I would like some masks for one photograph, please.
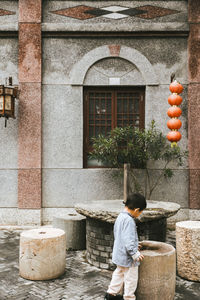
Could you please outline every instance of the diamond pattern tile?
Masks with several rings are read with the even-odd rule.
[[[0,9],[0,16],[10,15],[17,14],[14,12],[2,9]]]
[[[99,8],[95,9],[89,10],[88,9],[87,14],[90,14],[96,16],[96,17],[108,14],[110,14],[110,11],[102,10],[104,9],[97,9]]]
[[[140,10],[136,8],[129,8],[125,10],[121,13],[125,14],[129,16],[134,16],[140,14],[144,14],[144,10]]]
[[[111,13],[103,16],[104,18],[115,19],[120,19],[129,17],[130,16],[118,13]]]
[[[106,10],[112,12],[119,12],[127,9],[127,7],[115,6],[110,6],[101,8],[102,10]]]
[[[50,12],[52,13],[67,17],[75,18],[80,20],[84,20],[98,17],[102,17],[112,19],[120,19],[134,16],[143,19],[152,19],[168,15],[179,13],[180,12],[176,10],[166,9],[166,8],[149,5],[142,6],[134,8],[120,6],[116,5],[103,7],[101,8],[97,8],[83,5],[80,5],[73,7],[59,10]],[[1,14],[1,9],[0,12]]]
[[[137,7],[139,10],[144,10],[144,12],[143,13],[136,16],[137,17],[145,19],[152,19],[165,16],[168,15],[179,13],[179,11],[175,10],[168,9],[160,7],[148,5],[145,6]]]
[[[75,18],[80,20],[84,20],[97,17],[95,16],[97,15],[92,15],[88,13],[89,10],[93,10],[95,8],[93,7],[92,7],[81,5],[73,7],[64,9],[63,9],[55,11],[52,11],[52,13],[67,17]]]

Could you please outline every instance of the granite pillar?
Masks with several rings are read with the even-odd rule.
[[[18,208],[21,210],[27,211],[27,209],[32,209],[34,213],[41,209],[41,149],[41,134],[42,130],[41,115],[41,73],[42,69],[41,46],[41,26],[42,4],[42,0],[19,0],[19,85],[20,89],[19,106],[19,125],[18,142],[19,146],[18,163],[19,172],[18,173]],[[38,220],[38,224],[42,221]]]
[[[198,134],[200,127],[200,122],[199,118],[200,112],[200,52],[200,11],[199,0],[188,0],[188,19],[190,26],[190,32],[188,42],[188,77],[189,81],[188,88],[188,139],[189,161],[190,176],[189,181],[190,188],[189,189],[189,207],[192,209],[199,209],[200,207],[200,166],[200,158],[199,154],[200,150],[200,138]]]

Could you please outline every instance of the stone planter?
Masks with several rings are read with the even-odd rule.
[[[176,223],[176,238],[177,260],[177,264],[178,274],[182,277],[189,280],[196,281],[200,281],[200,221],[185,221]]]
[[[139,268],[139,274],[138,285],[136,293],[137,300],[173,300],[175,295],[176,269],[176,260],[175,251],[174,247],[168,244],[160,242],[150,241],[143,241],[143,250],[140,252],[145,256]]]

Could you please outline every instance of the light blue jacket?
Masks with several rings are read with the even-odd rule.
[[[115,222],[114,227],[114,244],[113,248],[112,259],[113,263],[119,266],[127,267],[131,267],[134,262],[135,267],[136,266],[140,265],[138,261],[133,260],[132,256],[134,256],[138,257],[140,253],[138,251],[138,237],[136,225],[134,218],[127,212],[123,210],[118,216]]]

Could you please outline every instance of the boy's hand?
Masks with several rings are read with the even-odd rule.
[[[143,246],[142,242],[139,242],[138,247],[139,252],[141,250]]]
[[[141,261],[145,258],[144,257],[141,253],[140,255],[137,259],[137,261]]]

